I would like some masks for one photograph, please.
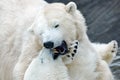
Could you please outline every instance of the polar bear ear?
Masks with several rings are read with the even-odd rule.
[[[73,2],[69,2],[66,6],[66,11],[69,13],[73,14],[77,9],[77,7],[75,3]]]

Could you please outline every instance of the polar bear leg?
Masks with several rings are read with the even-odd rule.
[[[104,60],[109,64],[110,64],[115,56],[116,56],[118,48],[118,44],[117,41],[114,40],[112,41],[107,44],[100,44],[92,43],[93,47],[95,48],[98,53],[102,58]]]
[[[31,62],[32,62],[33,58],[34,58],[38,55],[38,51],[40,50],[42,46],[39,46],[39,43],[36,36],[29,34],[28,33],[26,38],[26,36],[24,36],[25,38],[22,48],[21,53],[17,62],[14,68],[13,72],[13,76],[14,78],[12,79],[17,80],[23,80],[25,72]]]
[[[113,60],[114,57],[116,56],[118,48],[118,45],[116,41],[112,41],[108,43],[105,51],[103,55],[102,54],[103,60],[104,60],[108,63],[110,64]]]

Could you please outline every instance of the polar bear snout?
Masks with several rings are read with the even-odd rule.
[[[49,49],[54,48],[61,45],[63,40],[64,40],[63,37],[63,35],[61,31],[54,29],[45,29],[42,34],[41,37],[42,42],[44,47]]]
[[[54,47],[54,43],[50,41],[43,43],[44,47],[48,49],[50,49]]]

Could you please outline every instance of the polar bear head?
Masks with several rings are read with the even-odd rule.
[[[81,13],[77,9],[77,7],[75,3],[74,2],[70,2],[66,5],[61,3],[54,3],[45,5],[44,8],[41,9],[34,22],[30,28],[29,27],[29,31],[30,31],[36,35],[38,35],[43,44],[46,48],[54,48],[60,45],[62,44],[60,43],[64,40],[69,44],[71,41],[76,40],[82,40],[84,36],[86,33],[86,29],[85,20]]]

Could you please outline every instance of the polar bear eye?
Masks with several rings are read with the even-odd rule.
[[[57,28],[59,27],[59,24],[58,24],[53,27]]]

